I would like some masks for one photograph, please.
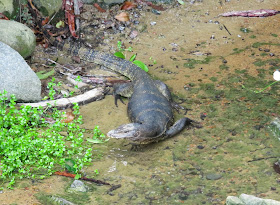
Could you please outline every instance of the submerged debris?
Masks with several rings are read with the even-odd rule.
[[[237,11],[227,12],[219,15],[219,16],[228,17],[236,16],[249,17],[266,17],[275,15],[279,13],[280,13],[280,11],[278,11],[271,9],[260,9],[258,10],[253,10],[241,11]]]

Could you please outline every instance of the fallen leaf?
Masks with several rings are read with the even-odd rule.
[[[100,7],[99,4],[95,3],[93,5],[98,11],[103,13],[107,11],[106,10]]]
[[[9,20],[9,18],[4,15],[5,14],[0,13],[0,19],[5,20]]]
[[[146,2],[146,4],[156,10],[161,11],[167,10],[164,8],[160,5],[155,5],[151,2]]]
[[[129,10],[135,8],[136,8],[136,4],[132,2],[128,1],[126,1],[125,3],[124,1],[123,7],[122,5],[121,10]]]
[[[47,17],[43,20],[42,21],[42,26],[43,26],[49,22],[49,17]]]
[[[66,123],[68,123],[72,122],[74,120],[75,116],[72,112],[73,111],[67,111],[64,117],[66,117],[60,121]]]
[[[64,27],[64,21],[60,21],[56,24],[56,28],[59,28]]]
[[[129,17],[127,13],[125,12],[123,12],[119,14],[114,17],[119,21],[124,22],[125,21],[129,21]]]

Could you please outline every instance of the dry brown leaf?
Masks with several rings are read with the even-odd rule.
[[[68,123],[72,122],[74,120],[75,116],[72,112],[73,111],[67,111],[65,115],[66,118],[62,120],[61,121],[61,122]]]
[[[98,10],[98,11],[103,13],[107,11],[106,10],[100,7],[99,4],[96,3],[92,5]]]
[[[131,9],[136,8],[136,4],[132,2],[128,1],[126,1],[125,3],[124,1],[123,7],[122,5],[121,10],[127,10]]]
[[[125,12],[123,12],[119,14],[114,17],[119,21],[124,22],[125,21],[129,21],[129,17],[127,13]]]

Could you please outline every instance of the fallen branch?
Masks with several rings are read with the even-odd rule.
[[[111,185],[111,184],[100,180],[96,180],[91,178],[81,177],[80,179],[82,180],[89,181],[93,182],[100,185],[100,184],[105,185]],[[68,171],[64,171],[62,172],[58,171],[54,173],[54,174],[67,177],[74,178],[75,178],[76,174],[72,174],[67,172]]]
[[[255,10],[239,11],[234,11],[221,14],[218,16],[229,17],[235,16],[248,17],[266,17],[275,15],[279,13],[280,13],[280,11],[278,11],[271,9],[258,9],[260,10]]]
[[[103,99],[104,97],[105,88],[104,88],[98,87],[100,88],[95,88],[80,95],[74,97],[68,98],[63,98],[55,100],[46,101],[42,101],[37,103],[18,103],[18,105],[21,105],[34,107],[38,107],[40,106],[44,108],[48,107],[48,105],[54,106],[60,108],[64,108],[72,106],[73,103],[78,103],[79,105],[83,105],[94,101]]]

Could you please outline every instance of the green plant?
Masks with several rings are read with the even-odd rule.
[[[62,84],[61,82],[55,83],[56,79],[53,77],[51,81],[48,83],[47,88],[49,89],[49,93],[47,94],[50,96],[46,96],[42,99],[44,100],[48,100],[46,99],[54,100],[55,98],[56,93],[57,95],[57,88],[59,88]],[[65,94],[62,96],[67,97],[73,96],[74,92],[75,91],[71,91],[69,94]],[[81,77],[79,76],[77,76],[75,80],[77,82],[82,82]],[[77,89],[78,89],[78,85],[75,85],[74,88]]]
[[[99,130],[99,126],[96,126],[93,131],[93,135],[92,138],[88,138],[87,141],[93,143],[97,144],[102,143],[103,143],[109,140],[110,139],[106,139],[105,135],[101,133],[100,128]]]
[[[48,109],[38,108],[34,108],[30,106],[22,106],[18,109],[16,106],[16,100],[14,96],[11,96],[10,101],[6,96],[7,92],[0,93],[0,182],[4,183],[9,181],[8,188],[12,188],[17,179],[28,178],[43,178],[60,169],[67,168],[67,159],[71,159],[73,162],[72,170],[79,176],[78,172],[88,163],[92,161],[92,145],[85,140],[84,135],[85,130],[80,127],[82,123],[82,117],[80,114],[78,104],[75,104],[73,113],[76,117],[71,123],[66,123],[62,120],[65,113],[58,110],[58,109],[49,107]],[[95,127],[96,138],[100,135],[105,137],[97,127]],[[52,123],[48,122],[51,118]]]
[[[125,59],[126,57],[124,53],[124,51],[127,51],[132,52],[132,47],[127,48],[129,49],[124,49],[122,45],[122,42],[120,41],[119,40],[117,46],[119,51],[115,52],[114,54],[115,56],[120,58]],[[146,64],[141,61],[137,60],[135,60],[136,58],[136,54],[135,54],[130,57],[129,61],[133,62],[133,63],[145,71],[148,72],[149,70]]]
[[[51,81],[48,83],[47,88],[49,89],[49,93],[47,94],[50,96],[46,96],[42,99],[44,100],[51,99],[49,100],[54,100],[55,95],[57,94],[56,89],[56,87],[60,87],[62,84],[61,82],[55,83],[56,79],[53,77]]]

